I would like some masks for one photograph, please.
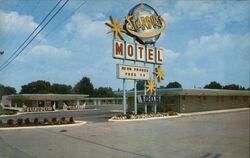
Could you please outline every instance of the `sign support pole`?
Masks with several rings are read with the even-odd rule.
[[[156,74],[154,72],[153,76],[153,79],[155,84],[155,88],[154,95],[156,97],[157,84],[156,81]],[[154,113],[157,113],[157,105],[155,100],[154,103]],[[153,72],[155,71],[155,67],[156,65],[154,62],[153,67]],[[155,47],[155,44],[152,45]],[[156,54],[155,57],[156,59]]]
[[[126,115],[126,110],[128,110],[126,109],[126,87],[125,84],[126,84],[126,79],[123,79],[123,114],[125,114]],[[123,59],[123,64],[125,64],[125,59]],[[126,46],[125,49],[124,49],[126,53]],[[124,42],[125,43],[125,42]],[[125,45],[126,45],[126,44]]]
[[[137,81],[135,78],[134,83],[134,113],[137,114],[137,85],[136,87],[137,83]],[[137,54],[136,48],[135,51],[135,58]],[[136,65],[136,60],[134,60],[134,65]],[[135,40],[134,38],[134,42],[135,44]]]
[[[146,96],[146,80],[144,80],[144,96]],[[147,113],[147,104],[148,103],[144,102],[144,112]],[[144,61],[144,68],[146,65],[146,60],[145,62],[146,58]],[[145,59],[147,55],[148,54],[145,54]],[[146,49],[147,45],[145,48],[146,51],[147,47]]]
[[[123,113],[126,114],[126,96],[125,83],[125,81],[127,80],[123,79]]]

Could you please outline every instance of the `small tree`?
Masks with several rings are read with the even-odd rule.
[[[69,120],[70,123],[74,123],[74,121],[73,117],[70,117]]]
[[[53,122],[56,122],[57,120],[57,118],[55,117],[54,118],[53,117],[51,121]]]
[[[30,119],[28,118],[25,119],[25,123],[26,125],[30,124]]]
[[[34,124],[38,124],[39,123],[39,119],[37,118],[34,119]]]
[[[240,88],[243,88],[238,85],[234,84],[228,84],[230,85],[226,85],[222,88],[224,89],[231,90],[240,90]]]
[[[136,84],[137,90],[143,90],[144,88],[144,80],[140,80],[138,81],[137,82],[137,86]]]
[[[171,82],[165,87],[168,88],[182,88],[182,85],[178,82],[174,81],[176,82]]]
[[[45,94],[50,93],[50,83],[46,81],[38,80],[39,81],[35,81],[27,84],[28,85],[23,85],[21,88],[21,92],[19,93],[24,94]]]
[[[86,77],[83,77],[74,87],[73,91],[75,92],[73,93],[82,94],[90,94],[88,95],[92,96],[94,92],[94,88],[92,82],[91,84],[90,78]]]
[[[47,118],[44,118],[43,122],[46,123],[48,123],[49,122]]]
[[[219,83],[215,81],[211,82],[208,84],[204,86],[204,88],[211,89],[222,89],[222,85]]]
[[[18,120],[17,118],[17,125],[21,126],[23,123],[23,119],[19,118]]]
[[[14,120],[10,119],[8,119],[7,122],[8,125],[10,126],[14,124]]]

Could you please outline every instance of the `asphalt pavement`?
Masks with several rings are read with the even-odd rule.
[[[83,125],[71,127],[65,127],[28,129],[6,130],[0,130],[0,157],[31,158],[35,157],[48,158],[69,158],[138,158],[220,158],[249,158],[249,109],[244,111],[231,112],[211,114],[201,115],[193,115],[161,120],[153,120],[133,122],[107,122],[107,119],[100,119],[103,121],[93,121]],[[90,116],[80,114],[76,118],[84,119]],[[100,114],[97,118],[106,117],[106,114]],[[99,120],[95,118],[92,120]],[[104,112],[105,110],[99,111]]]

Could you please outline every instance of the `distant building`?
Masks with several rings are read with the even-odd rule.
[[[65,110],[73,110],[84,109],[86,105],[94,105],[121,104],[122,100],[122,98],[114,98],[116,97],[110,98],[92,98],[88,96],[90,95],[67,94],[18,94],[16,95],[7,95],[2,97],[2,101],[1,103],[4,108],[12,109],[16,109],[20,111],[34,112],[35,111],[44,111]]]
[[[168,111],[170,110],[182,113],[193,112],[205,111],[214,110],[228,109],[237,108],[250,107],[250,91],[231,90],[211,89],[191,89],[173,88],[168,89],[157,89],[157,95],[161,96],[161,102],[157,104],[157,111]],[[134,109],[134,99],[133,92],[128,93],[128,109],[133,112]],[[138,106],[138,111],[144,111],[144,105],[139,103]],[[152,111],[152,107],[153,103],[148,103],[148,111]],[[143,94],[143,92],[139,90],[138,94]]]

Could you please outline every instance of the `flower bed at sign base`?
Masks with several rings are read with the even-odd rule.
[[[173,111],[169,111],[169,112],[160,113],[156,113],[142,114],[125,114],[127,115],[123,114],[118,114],[112,117],[111,119],[116,120],[121,120],[136,119],[143,119],[150,118],[159,117],[174,116],[178,115],[178,113]]]

